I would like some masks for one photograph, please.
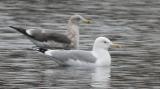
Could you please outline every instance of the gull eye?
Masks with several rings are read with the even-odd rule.
[[[77,22],[78,21],[82,20],[80,18],[76,18]]]
[[[107,43],[105,40],[104,43]]]

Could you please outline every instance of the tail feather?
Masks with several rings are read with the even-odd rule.
[[[10,26],[9,27],[14,29],[18,31],[23,34],[28,35],[26,32],[26,29],[20,27]]]

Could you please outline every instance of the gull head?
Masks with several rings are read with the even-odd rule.
[[[115,44],[107,38],[105,37],[100,37],[96,38],[96,39],[94,43],[93,50],[101,49],[106,50],[108,50],[109,46],[110,47],[120,48],[120,45],[119,44]]]
[[[76,15],[72,15],[70,18],[70,21],[73,23],[78,24],[80,22],[87,23],[85,24],[90,24],[91,22],[91,20],[89,20],[78,14],[74,14]]]

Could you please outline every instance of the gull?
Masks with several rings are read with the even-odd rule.
[[[28,37],[30,41],[38,47],[42,48],[53,49],[78,49],[79,47],[79,22],[82,22],[87,24],[91,23],[91,21],[86,19],[80,15],[76,14],[71,16],[68,22],[66,34],[63,34],[57,33],[52,30],[48,31],[49,30],[39,29],[27,29],[19,27],[12,26],[8,26],[18,31]]]
[[[121,47],[117,44],[115,44],[108,39],[109,38],[103,37],[98,37],[97,39],[96,37],[95,43],[94,41],[93,47],[91,51],[79,50],[55,50],[40,48],[36,48],[36,50],[51,58],[52,59],[60,65],[63,66],[69,65],[70,66],[109,66],[111,63],[111,57],[109,51],[108,53],[108,48],[109,50],[110,46],[115,47]]]

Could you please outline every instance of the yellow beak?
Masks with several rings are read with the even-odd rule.
[[[122,45],[114,43],[113,42],[111,46],[114,48],[122,48]]]
[[[93,22],[90,20],[86,20],[88,19],[82,21],[82,22],[87,24],[91,24]]]

